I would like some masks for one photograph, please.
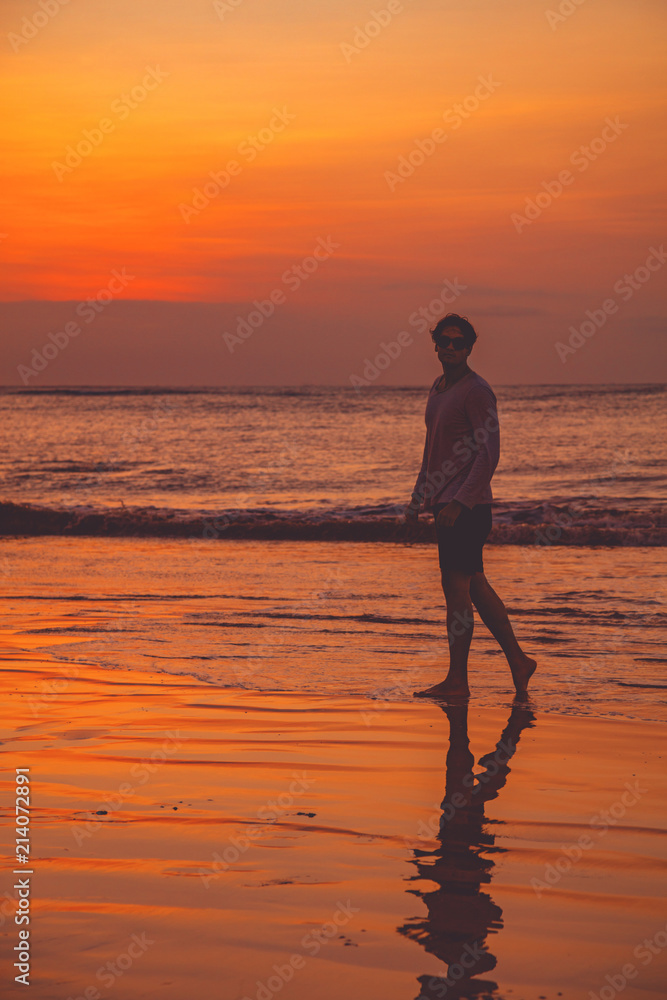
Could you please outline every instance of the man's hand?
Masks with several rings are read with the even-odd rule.
[[[458,500],[451,500],[446,506],[441,509],[436,519],[436,526],[453,526],[464,506]]]

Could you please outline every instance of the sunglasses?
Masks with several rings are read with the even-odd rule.
[[[448,348],[451,345],[456,350],[460,350],[466,347],[467,345],[465,337],[461,336],[452,338],[446,335],[438,335],[434,340],[436,347]]]

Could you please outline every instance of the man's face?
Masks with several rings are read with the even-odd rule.
[[[458,327],[450,326],[442,330],[438,336],[434,346],[440,362],[446,365],[455,365],[462,364],[470,354],[471,348],[465,345],[463,335]]]

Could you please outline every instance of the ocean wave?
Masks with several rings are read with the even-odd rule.
[[[226,510],[188,510],[152,507],[95,507],[87,505],[56,507],[0,502],[0,535],[11,536],[57,535],[184,538],[194,540],[252,539],[381,542],[406,543],[406,531],[402,515],[402,505],[359,506],[345,509],[277,511],[265,508]],[[494,513],[494,527],[488,542],[492,544],[528,546],[537,550],[546,546],[664,546],[667,542],[667,527],[663,508],[657,504],[594,506],[590,501],[577,507],[545,502],[499,503]],[[423,543],[436,541],[432,516],[421,516],[412,542]]]
[[[68,460],[63,460],[58,462],[37,464],[31,468],[25,466],[22,474],[24,479],[27,473],[35,472],[40,473],[44,472],[62,474],[82,474],[124,471],[136,468],[143,468],[143,462],[107,462],[103,461],[87,462]],[[154,470],[158,472],[162,470]]]

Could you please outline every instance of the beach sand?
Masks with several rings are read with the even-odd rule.
[[[663,998],[667,965],[666,913],[658,876],[664,873],[665,729],[656,722],[575,717],[522,709],[475,707],[445,711],[436,704],[234,690],[156,671],[60,663],[42,648],[73,639],[6,631],[2,637],[3,774],[4,840],[8,841],[2,897],[3,995],[51,1000],[142,997],[289,1000],[412,1000],[421,997],[579,998],[615,996],[620,983],[625,1000]],[[31,987],[13,985],[9,956],[19,937],[13,918],[13,776],[15,767],[30,767],[32,799]]]

